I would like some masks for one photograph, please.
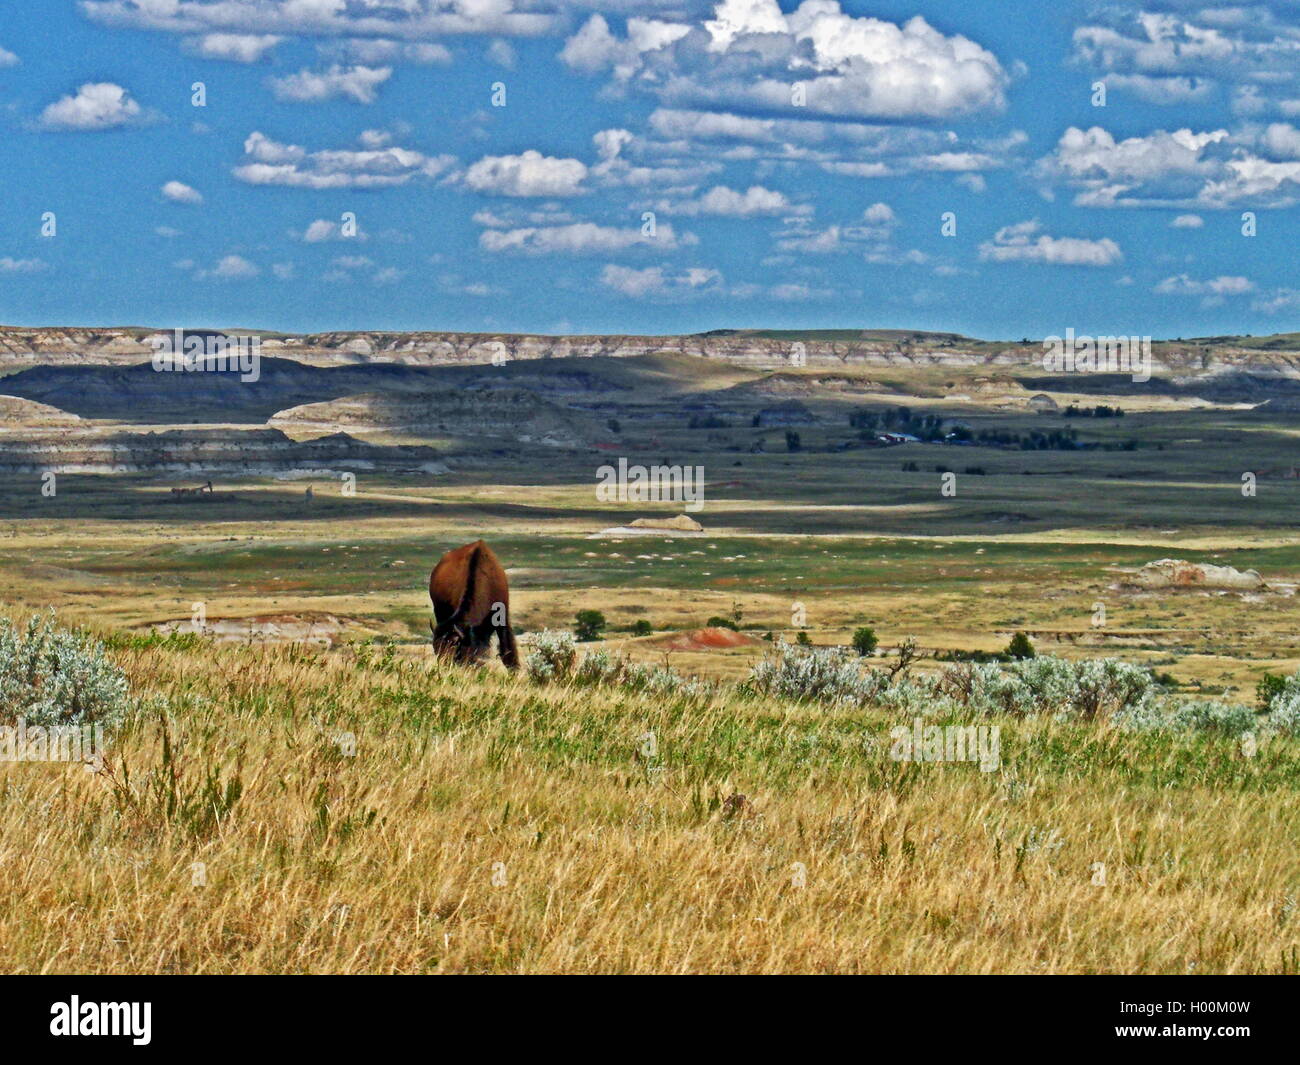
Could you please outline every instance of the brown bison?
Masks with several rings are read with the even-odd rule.
[[[495,632],[502,662],[512,670],[519,666],[517,643],[509,621],[509,597],[506,573],[496,556],[483,540],[478,540],[445,553],[430,574],[429,591],[437,624],[430,623],[435,653],[463,663],[478,661],[486,651]]]

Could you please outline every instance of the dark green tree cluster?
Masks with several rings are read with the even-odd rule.
[[[880,431],[904,433],[929,442],[941,440],[947,435],[944,428],[945,418],[937,414],[915,414],[908,406],[900,406],[879,412],[866,409],[851,412],[849,416],[850,426],[858,430],[861,437],[866,438]]]
[[[1062,415],[1067,418],[1082,417],[1094,417],[1098,418],[1123,417],[1125,413],[1123,409],[1117,406],[1113,407],[1106,405],[1097,405],[1090,408],[1080,408],[1076,404],[1072,404],[1063,410]]]
[[[1065,451],[1077,450],[1081,448],[1077,440],[1077,430],[1070,428],[1045,431],[1035,429],[1026,434],[1003,429],[991,429],[981,430],[976,437],[976,442],[982,445],[1018,449],[1024,451],[1056,450]]]
[[[588,642],[602,639],[603,633],[607,623],[605,617],[602,612],[592,609],[585,609],[577,612],[575,619],[574,634],[579,641]]]

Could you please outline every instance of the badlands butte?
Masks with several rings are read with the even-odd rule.
[[[1294,590],[1300,579],[1300,334],[1155,340],[1149,375],[1047,371],[1040,338],[994,341],[910,330],[719,331],[683,336],[560,336],[367,331],[295,335],[242,329],[190,331],[190,335],[257,336],[261,358],[255,380],[233,371],[158,372],[154,344],[169,328],[0,328],[0,596],[24,609],[49,606],[103,628],[168,630],[186,624],[200,602],[213,633],[234,640],[311,635],[334,646],[378,639],[416,655],[427,649],[427,569],[444,549],[483,536],[508,566],[520,632],[571,626],[577,609],[601,610],[609,642],[633,655],[708,674],[740,676],[767,645],[767,634],[843,645],[857,626],[875,627],[884,646],[915,636],[926,668],[956,653],[999,650],[1017,630],[1054,654],[1110,653],[1155,665],[1189,691],[1249,692],[1263,670],[1292,672],[1300,663]],[[705,505],[678,528],[646,528],[681,513],[680,503],[600,498],[597,471],[619,463],[701,467]],[[724,616],[752,640],[682,638]]]

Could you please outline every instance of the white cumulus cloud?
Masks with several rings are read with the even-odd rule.
[[[432,41],[450,35],[473,34],[532,37],[556,30],[562,23],[562,12],[519,9],[506,0],[273,0],[84,0],[77,6],[88,18],[105,25],[184,35],[207,32],[271,33],[315,39],[388,37]]]
[[[192,272],[194,278],[198,280],[237,281],[250,280],[260,275],[260,269],[252,262],[239,254],[229,254],[219,259],[212,267],[201,267],[192,260],[186,259],[172,264],[178,269]]]
[[[1285,157],[1296,147],[1285,124],[1276,124],[1263,131],[1217,129],[1197,132],[1185,127],[1174,131],[1159,130],[1121,140],[1102,127],[1066,129],[1052,154],[1038,162],[1037,173],[1044,181],[1076,189],[1075,204],[1093,207],[1167,207],[1217,210],[1245,202],[1254,207],[1284,208],[1300,201],[1300,158]]]
[[[1069,237],[1054,237],[1041,232],[1041,225],[1036,219],[998,229],[991,242],[980,244],[979,259],[997,262],[1021,261],[1057,265],[1072,265],[1102,267],[1112,265],[1123,258],[1119,245],[1108,237],[1097,240]]]
[[[310,189],[375,188],[402,185],[417,177],[433,178],[447,171],[455,161],[449,156],[430,157],[421,152],[396,146],[310,151],[301,146],[278,141],[254,130],[244,142],[245,162],[233,169],[236,179],[255,185],[276,185]],[[362,134],[362,144],[374,139]]]
[[[309,224],[298,237],[305,243],[319,243],[338,240],[357,240],[364,241],[370,238],[359,226],[354,236],[344,236],[342,225],[338,222],[326,219],[316,219]]]
[[[689,235],[678,236],[671,224],[661,223],[656,226],[653,237],[640,228],[604,226],[589,222],[577,222],[564,225],[521,227],[507,230],[487,229],[480,234],[479,245],[487,252],[520,252],[530,254],[555,254],[582,255],[614,253],[641,246],[670,250],[682,245],[694,243],[694,238]]]
[[[225,60],[247,64],[253,63],[261,59],[285,38],[277,35],[266,34],[211,33],[188,39],[187,46],[193,53],[205,58]]]
[[[475,192],[513,197],[566,197],[578,195],[583,191],[582,184],[588,173],[586,165],[577,159],[549,157],[531,149],[517,155],[493,156],[484,157],[468,167],[463,176],[464,184]]]
[[[324,71],[302,70],[295,74],[268,79],[275,97],[283,101],[309,103],[341,98],[347,98],[361,104],[370,104],[376,101],[378,87],[391,77],[392,67],[342,66],[336,64]]]
[[[593,15],[567,42],[560,58],[573,69],[590,74],[608,71],[616,82],[640,88],[668,102],[718,110],[762,111],[799,117],[937,118],[1003,108],[1009,77],[994,54],[965,36],[943,34],[918,15],[900,25],[882,19],[849,15],[836,0],[808,0],[786,14],[775,0],[721,0],[711,18],[692,23],[629,19],[627,38],[616,37],[601,14]]]
[[[178,181],[173,180],[165,183],[161,188],[161,193],[165,198],[174,202],[197,205],[203,203],[203,196],[195,189],[190,186]]]
[[[143,110],[126,89],[112,82],[82,84],[75,94],[64,97],[46,107],[40,115],[40,126],[50,130],[83,131],[105,130],[138,122],[144,118]]]
[[[722,275],[716,270],[708,268],[689,268],[675,273],[664,267],[650,267],[642,269],[635,269],[616,264],[607,264],[602,270],[600,278],[602,285],[631,298],[671,297],[697,293],[717,287],[722,282]]]
[[[694,199],[664,204],[661,209],[684,215],[710,215],[743,218],[767,215],[780,215],[794,212],[806,214],[811,208],[793,205],[783,193],[755,185],[742,192],[723,186],[715,186]]]
[[[1222,276],[1205,280],[1194,280],[1185,273],[1166,278],[1157,284],[1153,291],[1159,294],[1172,295],[1226,296],[1249,294],[1255,289],[1254,283],[1242,276]]]

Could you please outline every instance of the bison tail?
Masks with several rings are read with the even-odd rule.
[[[471,608],[476,590],[479,559],[479,546],[475,545],[467,560],[466,567],[464,588],[461,599],[452,617],[453,622],[459,622],[464,618]]]
[[[508,624],[497,627],[497,631],[501,660],[508,669],[515,670],[519,667],[519,659],[518,646],[512,628]]]

